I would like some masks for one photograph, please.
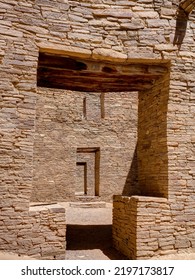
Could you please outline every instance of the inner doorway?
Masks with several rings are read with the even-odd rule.
[[[76,178],[76,186],[75,195],[87,195],[87,188],[88,190],[87,183],[87,162],[77,162],[76,165],[77,165]]]
[[[94,147],[90,148],[77,148],[77,160],[76,164],[77,168],[76,177],[76,186],[75,195],[80,196],[84,195],[87,196],[99,196],[99,192],[100,192],[99,188],[100,174],[100,148],[98,147]]]
[[[80,92],[97,92],[99,93],[112,91],[117,92],[130,92],[139,91],[138,120],[138,125],[135,124],[138,129],[138,175],[141,188],[141,195],[158,196],[166,196],[168,188],[167,180],[168,176],[167,167],[167,146],[166,137],[167,105],[169,73],[169,61],[127,60],[120,62],[112,63],[108,61],[90,61],[78,58],[78,59],[61,56],[46,54],[40,54],[38,69],[38,76],[37,85],[41,87],[57,88],[64,90],[72,90]],[[95,156],[94,173],[94,185],[93,189],[96,196],[100,194],[99,179],[100,151],[89,148],[77,148],[77,155],[82,154],[91,154]],[[79,172],[83,172],[81,179],[83,185],[82,190],[82,194],[88,193],[88,181],[84,178],[88,176],[88,166],[85,157],[84,160],[77,158],[77,167],[82,167]],[[118,163],[112,165],[111,171],[115,171],[115,178],[118,179],[121,174]],[[86,99],[83,103],[83,122],[92,119],[86,117]],[[60,118],[54,114],[53,118],[61,121],[60,125],[69,118],[65,118],[61,113]],[[112,133],[112,142],[116,143],[116,138],[122,135],[119,133]],[[126,153],[124,152],[119,155],[127,166]],[[107,119],[102,117],[99,122],[107,124]],[[71,229],[67,226],[67,237],[70,232],[70,239],[72,235]],[[121,126],[120,132],[127,129],[127,122],[125,126]],[[113,154],[117,154],[117,145],[114,145]],[[106,171],[102,176],[108,179],[109,173]],[[116,180],[113,180],[113,195],[115,192],[114,184]],[[77,142],[70,146],[74,147],[79,144]],[[80,223],[80,215],[81,211],[80,208],[78,217]],[[123,137],[119,141],[127,140],[127,138]],[[117,123],[118,119],[112,121],[112,123]],[[101,145],[102,153],[101,157],[103,158],[103,149]],[[78,232],[81,237],[81,227]],[[73,160],[74,169],[75,171],[75,160]],[[72,241],[67,238],[69,245]],[[108,128],[112,124],[108,121]],[[49,129],[51,124],[46,123]],[[71,160],[67,166],[69,168]],[[58,115],[61,112],[57,110]],[[72,190],[72,184],[69,184]],[[112,237],[110,233],[110,242]],[[104,160],[101,161],[103,166]],[[97,228],[94,227],[95,233]],[[75,149],[72,154],[75,154]],[[85,163],[87,168],[85,169]],[[114,219],[118,218],[114,216]]]

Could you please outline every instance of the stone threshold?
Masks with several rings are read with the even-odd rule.
[[[70,202],[69,206],[75,208],[106,208],[106,202],[101,202],[97,201],[99,202]]]

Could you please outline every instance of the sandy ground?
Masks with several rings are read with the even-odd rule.
[[[106,204],[106,208],[67,208],[67,244],[66,259],[73,260],[77,260],[81,259],[86,260],[107,260],[111,259],[114,260],[123,259],[127,259],[123,255],[116,251],[112,246],[112,204]]]
[[[69,203],[59,203],[66,208],[67,230],[67,243],[66,260],[124,260],[127,258],[115,250],[112,246],[111,240],[112,220],[112,204],[106,204],[106,208],[77,208],[69,207]],[[195,260],[195,253],[182,252],[181,254],[165,256],[160,257],[157,259],[170,260]],[[18,256],[12,253],[0,252],[0,260],[28,260],[33,259],[25,256]]]

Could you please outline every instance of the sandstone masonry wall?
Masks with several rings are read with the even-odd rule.
[[[143,92],[139,92],[138,132],[138,145],[137,149],[138,157],[138,178],[141,194],[144,195],[158,197],[168,197],[168,161],[167,138],[167,113],[168,109],[169,87],[169,74],[164,76],[161,80],[156,81],[156,82],[152,89]]]
[[[31,201],[54,201],[75,199],[76,179],[76,162],[81,160],[81,156],[84,158],[91,157],[91,165],[88,159],[88,169],[87,167],[89,195],[95,195],[95,184],[94,180],[95,170],[95,153],[77,153],[77,148],[81,148],[100,147],[100,172],[99,195],[101,200],[111,200],[113,193],[118,194],[125,192],[137,194],[139,191],[136,184],[136,176],[135,172],[130,176],[131,184],[126,181],[131,167],[131,163],[133,159],[137,141],[137,119],[138,97],[137,93],[105,93],[105,98],[104,102],[105,110],[105,115],[102,119],[99,113],[97,117],[92,115],[100,106],[100,100],[98,94],[57,90],[44,90],[40,89],[37,98],[37,108],[34,153],[34,170],[33,189]],[[96,99],[96,106],[86,106],[87,118],[83,118],[83,97],[90,101]],[[135,179],[132,180],[134,174]]]
[[[66,232],[65,211],[66,210],[59,205],[55,204],[50,204],[52,205],[32,206],[29,209],[29,215],[23,216],[22,221],[15,215],[8,220],[8,216],[1,212],[1,218],[3,222],[1,225],[1,250],[7,250],[14,253],[21,255],[27,255],[37,259],[64,259],[65,253],[66,244],[65,240]],[[8,234],[3,234],[7,229],[10,233]],[[17,207],[17,211],[19,211],[19,207]],[[14,225],[17,224],[17,227]]]
[[[195,86],[194,79],[195,59],[194,46],[195,14],[193,10],[187,18],[179,9],[180,0],[157,0],[117,1],[91,0],[79,1],[57,0],[53,1],[47,0],[0,1],[0,110],[0,206],[0,249],[19,251],[22,245],[18,243],[18,234],[21,229],[25,229],[24,220],[28,221],[30,228],[31,224],[29,217],[29,202],[32,194],[33,184],[33,155],[35,134],[36,102],[39,102],[39,90],[37,94],[37,68],[39,51],[93,59],[98,60],[125,63],[159,64],[164,61],[170,62],[170,82],[167,109],[167,117],[162,119],[166,122],[166,132],[167,156],[165,162],[167,166],[168,174],[158,182],[156,176],[157,190],[152,185],[152,194],[166,196],[171,210],[170,218],[173,223],[175,241],[170,250],[193,249],[195,237],[194,202],[195,194],[195,139],[195,125],[194,121],[195,113]],[[151,180],[146,167],[144,172],[140,171],[140,177],[144,185],[143,189],[148,192]],[[161,157],[157,163],[157,157],[150,150],[149,157],[162,167]],[[159,113],[164,109],[158,104]],[[135,246],[132,254],[136,257]],[[148,100],[143,100],[143,104],[148,104]],[[75,154],[75,148],[69,152]],[[122,222],[125,212],[120,218]],[[141,138],[138,143],[144,142]],[[162,186],[164,191],[159,191]],[[155,168],[154,173],[159,169]],[[152,116],[156,115],[148,112]]]
[[[122,252],[131,259],[145,259],[154,258],[158,256],[176,252],[180,246],[176,237],[172,215],[171,216],[170,206],[166,198],[161,198],[138,196],[125,197],[115,196],[114,200],[113,225],[113,235],[115,248]],[[119,228],[123,229],[120,232]]]
[[[28,222],[31,226],[31,232],[22,230],[18,234],[18,243],[20,247],[19,253],[31,256],[35,258],[42,259],[64,259],[66,244],[65,238],[66,236],[66,230],[65,209],[56,204],[51,205],[35,206],[31,206],[29,210],[29,214],[30,218]]]
[[[175,222],[175,212],[170,202],[164,198],[159,198],[139,196],[123,197],[119,196],[115,196],[114,199],[113,226],[113,239],[115,248],[122,252],[131,259],[143,259],[156,258],[163,255],[172,254],[185,250],[185,252],[194,250],[194,232],[190,226],[193,223],[191,219],[188,225],[189,236],[185,231],[186,229]],[[182,215],[181,222],[183,219]]]

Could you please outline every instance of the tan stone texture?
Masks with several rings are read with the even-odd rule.
[[[100,194],[106,200],[110,200],[113,194],[127,194],[129,197],[117,197],[114,204],[113,229],[114,245],[130,258],[148,258],[178,252],[184,249],[194,251],[195,229],[195,146],[195,104],[195,49],[194,45],[195,15],[192,1],[151,1],[115,1],[91,0],[81,1],[55,0],[17,1],[16,0],[0,1],[0,167],[0,249],[43,258],[54,258],[62,258],[65,252],[65,220],[64,213],[48,209],[33,211],[29,206],[30,201],[51,201],[53,195],[53,202],[74,197],[76,176],[76,148],[99,147],[101,155],[100,164]],[[88,93],[75,91],[41,88],[37,87],[37,70],[40,52],[64,56],[115,65],[121,79],[124,73],[124,66],[129,65],[126,73],[132,81],[128,89],[117,94],[115,92],[105,93],[105,118],[101,118],[97,101],[98,93]],[[96,102],[96,110],[86,111],[86,118],[82,118],[83,97],[89,96],[91,109]],[[119,79],[121,87],[125,81]],[[137,154],[134,154],[137,141]],[[146,238],[141,238],[144,231]],[[133,171],[129,173],[130,165]]]

